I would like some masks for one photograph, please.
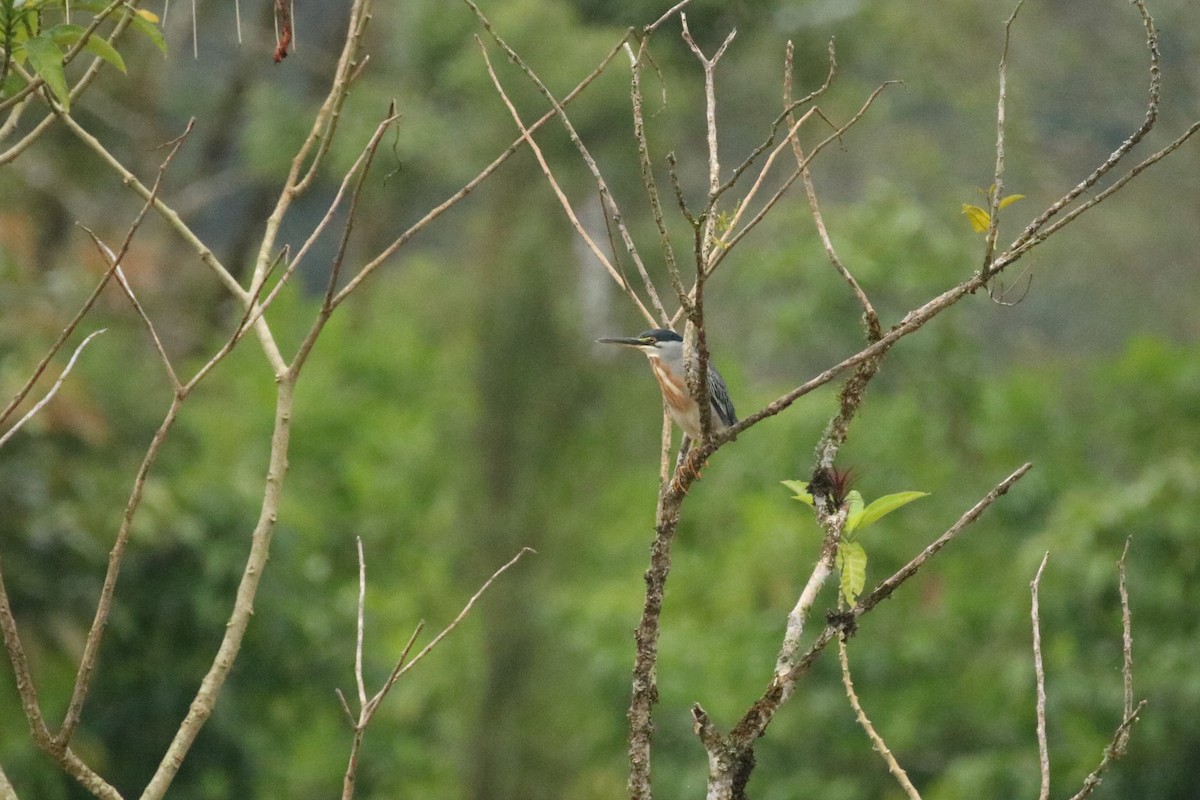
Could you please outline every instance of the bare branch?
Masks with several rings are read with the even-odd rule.
[[[686,14],[681,12],[682,37],[701,64],[704,72],[706,136],[708,152],[709,182],[709,194],[711,199],[715,197],[721,185],[716,120],[715,71],[716,65],[736,36],[736,29],[730,31],[714,55],[710,58],[706,57],[694,40],[688,26]],[[709,213],[705,219],[703,242],[704,263],[707,268],[708,254],[714,245],[713,228],[715,221]]]
[[[630,283],[610,261],[583,226],[553,173],[542,151],[521,119],[519,113],[503,88],[492,66],[490,58],[478,37],[477,41],[489,75],[495,88],[522,134],[573,227],[592,253],[618,285],[622,289],[649,324],[656,325],[656,320],[652,312],[645,306]]]
[[[354,278],[343,287],[333,301],[335,307],[412,238],[432,222],[461,201],[488,178],[527,141],[523,133],[479,173],[441,203],[431,209],[360,269]],[[564,107],[577,98],[587,86],[598,77],[621,50],[626,39],[622,38],[605,57],[596,68],[579,82],[561,101],[560,105]],[[557,110],[551,110],[529,125],[528,131],[531,135],[556,116]]]
[[[1050,770],[1049,755],[1046,731],[1046,704],[1045,681],[1041,645],[1039,605],[1039,587],[1041,578],[1049,557],[1047,550],[1031,584],[1031,613],[1033,637],[1032,646],[1034,660],[1036,693],[1036,728],[1039,753],[1039,761],[1041,782],[1039,800],[1048,800],[1050,789]]]
[[[1146,33],[1146,44],[1150,59],[1150,81],[1145,118],[1140,126],[1090,174],[1032,221],[1027,226],[1008,248],[1009,252],[1019,251],[1024,252],[1026,245],[1033,245],[1043,240],[1045,236],[1038,236],[1039,232],[1048,235],[1074,217],[1070,217],[1051,230],[1042,231],[1046,223],[1107,174],[1138,144],[1153,127],[1156,121],[1160,96],[1160,60],[1157,35],[1154,23],[1142,0],[1130,0],[1141,16]],[[1198,126],[1194,126],[1183,138],[1187,139]],[[1100,200],[1094,198],[1086,207],[1090,207]],[[1162,154],[1174,149],[1179,144],[1174,144]]]
[[[59,377],[43,397],[20,419],[9,429],[0,436],[0,447],[4,446],[15,434],[53,398],[73,368],[84,348],[99,334],[104,333],[106,329],[98,329],[87,336],[77,347]]]
[[[489,20],[472,0],[464,0],[474,13],[487,32],[513,63],[517,65],[550,104],[595,181],[606,213],[610,215],[620,234],[623,243],[640,276],[651,304],[664,322],[669,319],[634,241],[626,225],[618,204],[591,153],[583,142],[560,102],[531,67],[524,60],[498,33]],[[503,98],[519,128],[525,129],[515,110],[508,99]],[[489,65],[489,74],[499,92],[501,84]],[[628,293],[634,291],[623,278],[618,282]],[[554,190],[565,207],[565,197],[558,188]],[[532,134],[526,134],[523,138],[534,148]],[[622,42],[627,42],[633,31],[628,29]],[[543,166],[543,173],[549,177],[548,167]],[[594,243],[589,242],[589,247],[597,253]],[[615,269],[608,268],[615,280]],[[568,216],[573,218],[573,212],[568,211]],[[651,324],[658,324],[650,317]]]
[[[731,239],[725,242],[725,246],[714,251],[713,262],[707,270],[711,273],[728,254],[748,233],[754,229],[782,197],[795,181],[801,177],[802,171],[798,167],[782,184],[772,196],[747,224]],[[887,87],[897,84],[897,81],[886,81],[874,90],[859,109],[849,120],[812,148],[803,165],[808,165],[824,148],[834,141],[840,140],[841,136],[863,118],[878,97]]]
[[[360,708],[365,707],[367,701],[365,685],[363,674],[363,647],[365,620],[366,567],[361,536],[356,536],[356,545],[359,564],[359,587],[357,611],[357,622],[355,656],[355,676]]]
[[[840,663],[844,688],[859,725],[864,729],[874,748],[884,760],[889,770],[910,800],[921,800],[920,795],[909,779],[906,772],[900,765],[865,713],[855,690],[849,668],[846,638],[844,634],[838,638]]]
[[[1007,62],[1013,24],[1025,0],[1018,0],[1011,14],[1005,23],[1002,53],[998,68],[998,83],[996,125],[997,131],[995,151],[996,158],[993,183],[989,193],[989,225],[986,236],[984,257],[981,269],[985,274],[990,271],[998,234],[1000,204],[1003,198],[1003,176],[1005,164],[1005,133],[1007,86]]]
[[[1104,774],[1114,761],[1124,754],[1118,750],[1117,743],[1127,740],[1130,729],[1137,720],[1147,701],[1142,699],[1137,705],[1122,721],[1118,726],[1109,745],[1105,748],[1100,763],[1084,780],[1082,788],[1070,800],[1086,800],[1099,785]]]
[[[838,256],[827,231],[807,162],[798,139],[794,135],[790,139],[797,166],[801,168],[801,174],[812,217],[818,233],[830,262],[848,284],[863,309],[868,344],[878,340],[882,335],[880,319],[863,289]],[[793,42],[789,40],[786,47],[784,78],[784,104],[786,110],[792,107],[793,62],[794,54]],[[814,93],[805,98],[804,102],[824,91],[831,83],[836,73],[836,62],[833,41],[829,41],[829,55],[830,69],[825,84]],[[789,121],[794,119],[794,113],[788,110]]]
[[[676,14],[682,11],[692,0],[682,0],[663,14],[654,22],[643,29],[644,34],[647,36]]]
[[[820,590],[834,570],[837,550],[848,509],[842,507],[828,514],[823,508],[818,513],[818,520],[825,532],[818,560],[795,606],[788,614],[783,641],[776,661],[775,674],[781,679],[789,673],[794,665],[805,623]]]
[[[643,185],[646,190],[652,213],[659,234],[661,248],[670,280],[682,307],[686,310],[690,304],[679,271],[657,188],[646,135],[640,84],[640,64],[647,42],[644,38],[636,55],[627,41],[623,44],[631,63],[631,107],[634,134],[637,145]]]
[[[138,300],[121,267],[116,255],[98,236],[95,232],[85,226],[79,226],[89,235],[97,248],[115,270],[115,276],[119,285],[130,302],[135,312],[147,329],[174,390],[181,390],[181,384],[154,325]]]
[[[525,546],[511,559],[495,571],[477,590],[454,619],[410,661],[408,656],[424,626],[424,622],[419,623],[407,643],[390,675],[376,694],[367,699],[362,665],[366,574],[361,538],[357,542],[359,561],[359,593],[357,617],[357,633],[355,655],[355,674],[359,700],[359,712],[356,718],[350,710],[341,691],[336,690],[343,707],[351,721],[354,734],[347,768],[343,778],[342,800],[349,800],[353,797],[356,780],[358,758],[365,732],[379,706],[400,677],[404,675],[449,635],[468,614],[476,602],[499,577],[528,553],[537,552]]]
[[[1128,537],[1121,556],[1117,563],[1118,571],[1118,586],[1122,612],[1122,653],[1123,657],[1122,668],[1124,699],[1123,717],[1129,718],[1133,712],[1132,637],[1132,624],[1127,584],[1126,561],[1132,537]],[[1115,750],[1118,755],[1124,755],[1128,742],[1128,729],[1115,740]]]
[[[18,800],[17,795],[6,775],[2,767],[0,767],[0,800]]]

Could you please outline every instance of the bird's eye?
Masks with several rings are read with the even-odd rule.
[[[640,339],[641,344],[646,345],[654,345],[657,341],[652,337],[647,336]]]

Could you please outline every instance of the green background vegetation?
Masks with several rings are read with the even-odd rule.
[[[333,688],[352,688],[357,535],[368,554],[367,675],[378,685],[419,619],[438,630],[492,571],[525,545],[538,550],[496,584],[467,622],[395,690],[366,738],[358,797],[609,798],[622,796],[628,678],[657,488],[659,397],[639,356],[606,352],[591,340],[644,328],[580,249],[528,151],[520,153],[465,203],[420,237],[334,318],[300,381],[286,495],[270,563],[238,665],[172,791],[175,798],[336,797],[351,737]],[[913,488],[933,493],[871,529],[868,587],[902,564],[1024,460],[1035,471],[862,626],[850,645],[857,686],[868,712],[926,799],[1034,797],[1038,782],[1027,584],[1049,549],[1041,599],[1054,796],[1075,792],[1121,718],[1120,617],[1114,564],[1129,536],[1136,694],[1149,700],[1130,749],[1095,797],[1192,799],[1200,777],[1198,633],[1200,416],[1198,233],[1200,150],[1194,142],[1027,259],[1033,286],[1015,308],[971,297],[890,354],[841,454],[867,498]],[[992,180],[996,64],[1006,8],[987,2],[696,2],[688,19],[706,49],[740,31],[717,75],[723,164],[730,169],[763,137],[779,105],[783,42],[795,40],[800,91],[823,81],[827,40],[836,37],[840,75],[820,108],[843,121],[881,80],[903,79],[814,171],[832,237],[888,324],[978,267],[981,240],[958,211]],[[190,400],[150,479],[76,749],[123,792],[140,792],[178,723],[219,639],[259,506],[271,419],[271,374],[251,343],[242,346]],[[835,397],[826,389],[744,435],[712,460],[686,506],[664,613],[654,784],[662,797],[700,796],[706,769],[687,709],[698,701],[726,728],[759,693],[770,675],[784,623],[817,554],[818,529],[779,480],[805,477]],[[111,288],[86,327],[105,327],[55,401],[0,456],[0,555],[49,718],[61,714],[131,479],[170,398],[150,342],[121,296]],[[250,262],[255,231],[331,66],[338,4],[297,4],[298,51],[272,66],[269,19],[249,20],[239,47],[226,4],[200,3],[198,59],[182,3],[164,23],[171,55],[130,40],[127,77],[110,77],[72,110],[146,176],[191,115],[198,123],[163,191],[229,265]],[[369,33],[370,66],[350,98],[333,162],[346,169],[393,96],[403,117],[379,153],[350,262],[372,253],[479,169],[516,136],[471,38],[477,26],[466,8],[436,0],[380,5]],[[1127,3],[1030,0],[1016,25],[1010,76],[1008,187],[1027,198],[1005,210],[1002,238],[1080,179],[1141,121],[1147,74],[1140,22]],[[10,396],[96,279],[101,264],[76,220],[116,241],[138,206],[109,173],[60,130],[0,173],[0,396]],[[723,266],[706,293],[711,347],[743,416],[854,350],[862,337],[855,305],[824,257],[800,195],[783,205]],[[900,797],[852,716],[827,653],[762,739],[750,792],[758,799]],[[483,4],[498,28],[561,95],[594,65],[628,25],[649,22],[667,3],[498,0]],[[178,362],[199,366],[239,316],[188,250],[152,219],[136,241],[126,269]],[[705,175],[699,70],[669,24],[653,48],[664,77],[645,80],[653,155],[678,154],[689,197],[699,198]],[[656,240],[643,205],[628,112],[628,73],[619,59],[570,111],[650,253]],[[1166,100],[1148,155],[1200,112],[1200,17],[1190,0],[1159,0]],[[9,669],[0,669],[0,761],[23,799],[82,797],[30,744]],[[271,316],[284,341],[300,340],[334,238]],[[575,203],[594,210],[594,186],[558,127],[538,136]],[[337,186],[333,175],[288,223],[283,239],[300,241]],[[493,57],[527,120],[543,107],[515,69]],[[817,608],[837,602],[832,581]]]

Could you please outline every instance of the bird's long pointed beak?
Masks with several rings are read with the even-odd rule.
[[[600,343],[607,343],[624,345],[634,347],[638,347],[643,344],[641,340],[637,338],[627,337],[606,337],[595,340]]]

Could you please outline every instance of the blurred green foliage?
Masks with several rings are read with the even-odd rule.
[[[366,674],[378,686],[419,620],[439,630],[491,572],[525,545],[539,551],[502,578],[458,631],[397,687],[365,738],[358,797],[612,798],[624,792],[628,679],[657,486],[659,396],[640,359],[603,353],[590,340],[642,328],[576,245],[531,156],[522,152],[337,312],[300,380],[284,506],[253,622],[234,673],[171,792],[181,799],[337,796],[351,735],[333,689],[352,689],[357,573],[354,538],[362,537],[368,565]],[[1136,695],[1150,699],[1130,749],[1094,797],[1193,798],[1200,698],[1191,597],[1200,577],[1194,518],[1200,503],[1200,359],[1196,358],[1197,232],[1177,209],[1197,200],[1192,146],[1034,256],[1030,297],[1012,309],[972,297],[897,347],[872,385],[840,461],[856,468],[866,497],[915,486],[933,494],[872,530],[869,584],[895,570],[1026,459],[1036,468],[890,602],[864,618],[849,652],[866,709],[926,799],[1032,797],[1038,784],[1027,584],[1048,549],[1041,599],[1055,795],[1075,791],[1121,717],[1120,621],[1115,562],[1129,536]],[[717,77],[726,169],[764,136],[779,104],[783,41],[796,40],[799,89],[824,80],[826,40],[837,34],[840,77],[821,108],[842,120],[881,79],[905,79],[814,171],[838,250],[888,323],[976,269],[979,240],[959,211],[992,176],[994,65],[1005,10],[973,0],[940,4],[695,2],[689,23],[706,49],[740,29]],[[220,638],[261,499],[274,393],[269,369],[247,341],[191,397],[149,480],[76,750],[126,794],[141,791],[187,706]],[[786,619],[817,555],[820,535],[778,483],[805,473],[836,400],[828,387],[715,455],[686,505],[664,609],[654,783],[662,797],[698,796],[706,773],[688,710],[698,701],[726,728],[766,686]],[[0,559],[49,719],[60,718],[131,479],[170,398],[150,342],[121,296],[110,289],[84,327],[105,327],[55,401],[0,453]],[[200,3],[200,58],[193,62],[182,14],[163,21],[173,54],[128,52],[129,73],[76,105],[146,175],[190,114],[200,118],[163,190],[231,266],[244,263],[341,31],[297,7],[298,49],[279,69],[269,66],[268,24],[237,48],[225,4]],[[478,170],[517,135],[485,75],[466,10],[425,0],[377,10],[368,45],[373,61],[348,102],[332,166],[346,168],[393,96],[403,115],[369,182],[349,264],[373,252]],[[1120,2],[1080,20],[1068,3],[1026,7],[1010,65],[1010,185],[1029,198],[1002,214],[1003,238],[1105,156],[1140,116],[1145,74],[1138,21]],[[852,351],[862,339],[857,306],[825,259],[801,196],[779,207],[708,284],[709,341],[743,416]],[[95,280],[96,256],[70,225],[77,219],[119,238],[138,203],[66,138],[50,138],[0,173],[0,397],[10,396]],[[899,796],[847,707],[833,659],[821,659],[761,742],[751,792],[757,798]],[[665,4],[508,0],[483,5],[503,34],[561,94],[598,62],[627,25],[649,21]],[[178,364],[199,367],[239,317],[183,247],[152,221],[140,233],[126,268]],[[653,157],[677,153],[688,199],[701,196],[705,167],[696,65],[669,25],[654,44],[668,105],[654,76],[643,76]],[[619,60],[570,110],[647,249],[657,240],[643,205],[628,115],[628,76]],[[58,800],[83,796],[30,743],[9,669],[0,669],[0,762],[23,798]],[[1159,3],[1168,81],[1196,81],[1200,24],[1187,2]],[[332,243],[270,314],[282,342],[295,344],[309,325]],[[539,138],[573,200],[584,210],[595,190],[561,130],[549,126]],[[283,238],[300,242],[337,185],[336,173],[298,206]],[[527,120],[545,107],[513,67],[493,59]],[[145,125],[117,125],[112,108],[138,115]],[[817,609],[837,604],[832,582]]]

